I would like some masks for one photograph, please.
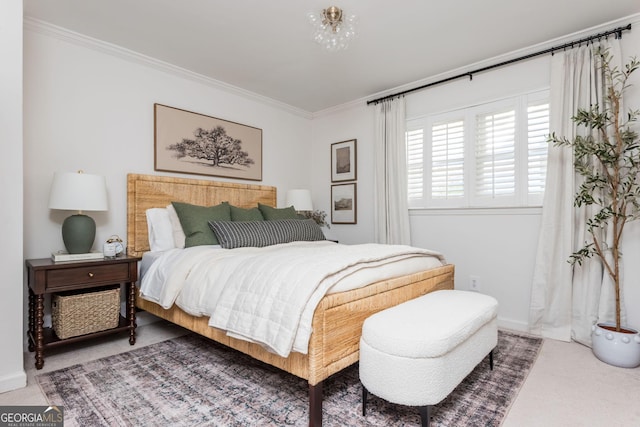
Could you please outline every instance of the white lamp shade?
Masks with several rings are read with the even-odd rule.
[[[286,196],[286,206],[293,206],[296,211],[312,211],[313,208],[310,190],[302,189],[295,189],[291,190],[288,190]]]
[[[102,176],[79,172],[77,173],[55,173],[50,193],[49,206],[50,209],[85,211],[106,211],[108,208],[106,184],[106,179]]]

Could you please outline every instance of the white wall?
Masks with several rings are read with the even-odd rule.
[[[22,341],[24,336],[23,319],[23,274],[24,268],[23,255],[23,228],[22,209],[23,199],[22,176],[23,172],[22,135],[23,116],[22,111],[22,39],[22,0],[11,0],[0,2],[0,56],[4,60],[0,69],[0,142],[2,149],[0,160],[0,180],[4,183],[0,187],[0,198],[3,202],[3,207],[0,211],[0,235],[4,241],[0,248],[0,269],[2,273],[0,307],[0,335],[2,342],[0,349],[0,392],[22,387],[26,385],[26,376],[23,366]]]
[[[374,232],[373,215],[373,173],[374,162],[372,145],[373,141],[372,112],[359,103],[351,108],[341,108],[331,114],[318,117],[313,119],[313,137],[311,173],[312,181],[311,185],[314,208],[324,210],[330,220],[331,170],[331,157],[330,144],[356,138],[357,158],[357,212],[356,225],[335,224],[326,232],[327,236],[338,239],[342,243],[349,244],[362,243],[371,241]]]
[[[46,27],[31,24],[26,27],[24,52],[24,100],[25,210],[25,257],[49,257],[51,251],[63,248],[60,229],[62,222],[69,212],[48,210],[49,191],[54,171],[83,171],[106,176],[109,197],[109,211],[90,214],[97,222],[96,249],[111,233],[126,237],[126,173],[153,173],[154,143],[153,103],[160,103],[260,128],[263,132],[263,182],[247,181],[242,182],[277,186],[279,203],[283,203],[286,189],[308,185],[310,117],[261,100],[233,93],[215,83],[106,45],[69,34],[52,32]],[[161,175],[177,175],[158,171]]]
[[[412,237],[414,245],[439,248],[456,267],[456,288],[469,289],[470,275],[479,278],[480,291],[495,297],[500,301],[499,317],[502,326],[520,330],[528,330],[528,313],[530,286],[533,270],[541,210],[535,209],[478,209],[469,211],[451,210],[415,210],[411,214]],[[464,79],[423,91],[407,97],[407,117],[411,118],[449,111],[528,92],[548,89],[550,57],[545,56],[473,76],[473,80]]]
[[[497,298],[500,302],[499,321],[502,326],[527,331],[531,285],[540,221],[541,208],[521,209],[478,209],[465,211],[447,210],[411,210],[412,245],[439,250],[456,266],[456,289],[468,289],[470,275],[479,276],[481,291]],[[333,226],[336,238],[347,243],[374,241],[374,233],[372,212],[373,200],[373,141],[374,123],[373,106],[366,106],[365,99],[318,113],[313,119],[313,158],[321,160],[312,164],[314,200],[329,211],[330,176],[328,168],[331,143],[358,137],[358,225]],[[464,79],[411,94],[406,97],[408,118],[445,111],[548,87],[550,56],[544,56],[474,76],[472,81]],[[629,326],[640,328],[640,266],[636,261],[640,256],[640,224],[633,223],[624,242],[626,292]],[[640,55],[640,34],[637,15],[633,20],[634,31],[623,33],[623,56]],[[635,86],[628,93],[628,106],[640,107],[640,74],[634,77]],[[501,61],[508,58],[494,58],[465,70],[456,70],[445,77]],[[601,31],[603,29],[590,29],[579,35],[567,36],[568,41]],[[563,41],[553,41],[547,47],[561,45]],[[607,24],[604,29],[612,28],[616,24]],[[533,47],[527,53],[535,51],[541,47]],[[621,20],[620,24],[626,24],[630,20]]]
[[[481,291],[500,299],[500,321],[503,326],[526,331],[530,288],[541,209],[527,209],[458,211],[454,210],[411,210],[412,245],[438,250],[444,253],[448,261],[456,265],[456,289],[468,289],[469,275],[480,277]],[[314,203],[329,211],[330,181],[330,143],[357,137],[358,171],[358,225],[333,225],[331,230],[340,242],[349,243],[370,242],[374,240],[373,210],[373,168],[374,108],[363,101],[319,113],[313,120],[313,140],[312,157],[319,160],[312,164]],[[407,118],[469,106],[482,101],[495,100],[518,93],[548,88],[548,58],[541,58],[491,73],[474,76],[473,81],[463,80],[406,96]]]

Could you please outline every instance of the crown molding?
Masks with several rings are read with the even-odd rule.
[[[241,88],[191,71],[132,50],[57,26],[50,23],[29,17],[24,17],[24,30],[40,34],[96,51],[164,72],[235,95],[285,111],[294,115],[309,119],[313,117],[312,113],[259,94]]]

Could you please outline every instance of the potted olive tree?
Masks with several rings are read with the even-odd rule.
[[[607,50],[597,50],[600,61],[599,69],[604,79],[606,89],[604,106],[593,105],[588,109],[579,109],[572,119],[576,125],[587,129],[586,136],[577,136],[571,140],[551,134],[549,141],[561,146],[569,146],[573,149],[575,170],[583,179],[575,195],[574,203],[576,207],[593,205],[595,214],[587,220],[587,230],[593,242],[585,242],[585,246],[571,255],[569,262],[581,264],[584,259],[594,256],[599,258],[614,287],[616,323],[599,323],[592,328],[592,348],[595,355],[604,362],[620,367],[635,367],[640,365],[640,338],[637,331],[621,324],[620,314],[621,310],[620,290],[621,284],[621,245],[626,223],[640,218],[640,143],[637,132],[632,128],[640,112],[636,110],[622,111],[623,96],[627,89],[629,76],[639,68],[639,62],[633,57],[621,70],[611,65],[611,56]]]

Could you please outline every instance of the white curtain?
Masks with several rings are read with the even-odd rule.
[[[581,178],[574,174],[572,148],[549,146],[549,152],[546,185],[532,289],[529,322],[531,331],[545,337],[567,341],[573,340],[591,346],[591,327],[594,323],[613,319],[613,287],[598,257],[587,259],[581,265],[573,266],[567,262],[571,254],[582,247],[590,238],[586,230],[586,221],[597,207],[574,209],[574,197]],[[584,135],[586,131],[583,127],[577,128],[571,119],[579,108],[589,109],[590,105],[603,103],[603,81],[597,65],[598,56],[594,54],[596,46],[587,45],[552,56],[550,100],[550,129],[559,136],[564,136],[571,140],[580,132]],[[613,64],[620,63],[621,54],[619,40],[601,43],[613,56]]]
[[[410,244],[410,229],[407,196],[407,179],[405,121],[405,101],[403,97],[394,99],[382,101],[375,106],[375,175],[374,212],[375,236],[377,243],[398,244]]]

